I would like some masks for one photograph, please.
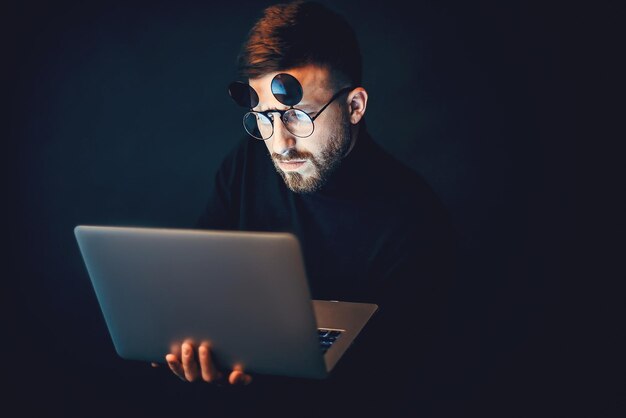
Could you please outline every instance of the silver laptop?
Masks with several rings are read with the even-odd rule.
[[[240,364],[246,372],[309,378],[326,378],[377,309],[376,304],[311,300],[299,243],[295,235],[287,233],[223,231],[90,226],[79,225],[75,229],[75,235],[116,351],[124,359],[158,362],[164,362],[165,355],[186,339],[210,342],[216,362],[226,370]]]

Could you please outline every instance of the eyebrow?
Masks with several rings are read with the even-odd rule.
[[[294,106],[294,107],[301,110],[308,111],[311,113],[316,113],[317,111],[313,104],[298,104]],[[273,108],[264,110],[261,112],[269,112],[284,111],[289,109],[289,107],[282,109]]]

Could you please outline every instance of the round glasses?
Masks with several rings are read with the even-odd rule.
[[[303,96],[302,87],[296,78],[286,73],[280,73],[273,78],[271,84],[271,92],[279,102],[291,108],[284,110],[273,109],[261,112],[251,110],[259,104],[258,94],[250,85],[242,82],[234,82],[229,85],[228,91],[232,99],[239,105],[251,109],[243,117],[243,124],[247,133],[256,139],[263,140],[269,139],[274,134],[274,114],[278,113],[283,124],[288,131],[295,136],[302,138],[310,137],[314,131],[314,120],[335,100],[342,94],[353,89],[353,87],[347,87],[340,90],[313,116],[293,106],[300,102]]]

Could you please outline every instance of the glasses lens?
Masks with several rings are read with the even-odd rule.
[[[255,90],[249,85],[245,83],[239,82],[234,82],[229,85],[228,90],[230,97],[240,106],[250,109],[258,105],[259,99],[257,94]]]
[[[291,133],[299,137],[306,137],[310,136],[313,132],[314,128],[313,122],[307,113],[297,109],[291,109],[285,112],[282,119],[285,126]]]
[[[271,84],[271,90],[276,99],[283,104],[289,106],[293,106],[297,104],[302,100],[303,94],[302,87],[296,78],[286,73],[280,73],[273,78]]]
[[[252,136],[255,138],[264,140],[268,139],[272,136],[273,130],[273,124],[271,120],[266,116],[260,113],[254,112],[249,112],[244,115],[243,122],[245,130]]]

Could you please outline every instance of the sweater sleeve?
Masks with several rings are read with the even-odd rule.
[[[354,358],[360,349],[367,355],[381,360],[380,371],[381,375],[389,373],[393,374],[393,367],[389,362],[389,358],[400,364],[410,364],[423,363],[432,352],[437,334],[441,329],[449,293],[455,281],[456,271],[455,251],[453,245],[426,249],[418,247],[409,248],[399,256],[386,275],[378,300],[379,310],[367,326],[355,345],[355,353],[345,359]],[[393,343],[399,335],[405,341],[401,344]]]
[[[353,345],[339,363],[330,378],[329,393],[353,393],[356,397],[351,401],[358,403],[359,398],[365,396],[370,400],[369,405],[385,410],[386,405],[394,405],[399,408],[410,407],[416,396],[425,390],[430,390],[440,368],[445,367],[446,359],[447,320],[451,295],[454,290],[457,274],[457,242],[455,233],[450,224],[434,224],[428,238],[407,244],[387,270],[377,301],[379,309],[355,341]]]

